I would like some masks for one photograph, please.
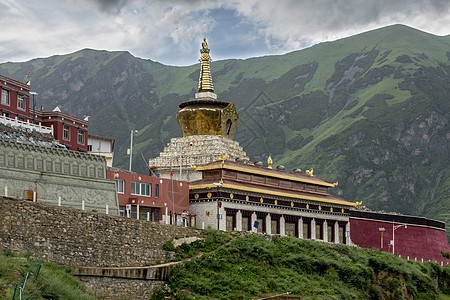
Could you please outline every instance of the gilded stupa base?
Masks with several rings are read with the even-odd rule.
[[[250,163],[249,159],[242,147],[240,147],[238,142],[218,135],[195,135],[191,136],[172,138],[171,140],[157,158],[149,159],[149,167],[154,173],[158,174],[162,178],[170,178],[170,171],[172,168],[174,180],[193,181],[201,179],[201,172],[195,171],[191,166],[197,166],[215,161],[220,159],[221,154],[228,155],[230,160],[240,160],[246,163]],[[181,147],[181,165],[182,173],[180,179],[180,145]]]

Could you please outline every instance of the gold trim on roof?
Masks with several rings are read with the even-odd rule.
[[[281,179],[285,179],[298,182],[315,184],[328,187],[334,187],[334,183],[323,182],[305,179],[292,176],[285,175],[273,173],[261,170],[256,170],[240,167],[223,164],[218,164],[220,165],[199,166],[195,168],[195,171],[211,170],[218,169],[225,169],[244,172],[253,174],[273,177]]]
[[[261,193],[270,195],[279,196],[298,199],[314,201],[318,202],[338,204],[348,206],[357,206],[357,204],[355,203],[337,200],[319,198],[319,197],[300,195],[293,194],[284,192],[280,192],[267,190],[255,188],[245,187],[237,185],[227,184],[223,184],[220,188],[226,188],[244,191],[249,192]],[[190,185],[188,190],[195,190],[213,188],[217,188],[217,186],[211,183],[212,184]]]

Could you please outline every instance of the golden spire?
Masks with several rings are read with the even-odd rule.
[[[267,161],[268,165],[268,168],[272,169],[272,164],[273,162],[271,157],[270,154]]]
[[[201,65],[200,75],[198,87],[198,91],[199,93],[206,92],[214,92],[211,75],[210,70],[210,65],[211,59],[209,54],[210,50],[206,41],[206,38],[203,38],[202,47],[200,51],[201,55],[200,57]]]

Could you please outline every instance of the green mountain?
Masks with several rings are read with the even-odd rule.
[[[354,201],[361,201],[371,209],[421,215],[448,222],[446,234],[450,235],[450,132],[449,128],[450,104],[450,36],[439,37],[400,25],[394,25],[332,42],[322,43],[309,48],[284,55],[213,62],[211,67],[215,90],[220,100],[235,102],[241,116],[235,137],[253,160],[264,160],[271,154],[275,165],[285,165],[287,169],[300,168],[304,169],[314,168],[314,175],[340,184],[334,192],[341,197]],[[200,64],[186,67],[167,66],[148,60],[139,59],[126,52],[110,52],[85,49],[72,54],[32,60],[28,62],[0,64],[0,74],[20,80],[30,71],[33,90],[40,93],[35,100],[49,110],[60,104],[62,111],[81,116],[90,115],[89,133],[116,138],[115,165],[126,168],[128,161],[125,150],[129,147],[130,130],[139,129],[134,146],[134,170],[147,173],[144,160],[158,155],[170,138],[181,135],[175,117],[179,103],[192,99],[196,90]],[[210,53],[214,59],[214,44]]]

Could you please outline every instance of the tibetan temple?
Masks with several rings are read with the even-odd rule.
[[[337,185],[315,177],[312,170],[304,174],[272,168],[270,158],[268,167],[263,167],[261,163],[252,164],[246,154],[236,141],[232,140],[239,116],[235,104],[216,100],[217,96],[214,92],[210,69],[210,50],[204,38],[200,52],[201,65],[198,91],[195,95],[195,100],[181,103],[177,118],[183,137],[172,139],[160,156],[149,161],[149,168],[162,177],[169,178],[172,170],[173,178],[190,181],[189,207],[191,215],[195,213],[197,226],[204,228],[209,227],[224,230],[253,231],[321,240],[329,242],[350,244],[349,210],[357,204],[329,194],[327,190]]]
[[[193,181],[201,178],[201,172],[195,171],[192,167],[217,160],[221,153],[226,153],[231,160],[240,160],[249,164],[249,159],[238,142],[232,140],[238,119],[238,115],[235,104],[216,100],[217,96],[214,92],[210,69],[210,50],[204,37],[200,54],[201,67],[198,87],[198,91],[195,95],[195,100],[182,103],[178,106],[182,109],[177,113],[177,118],[183,137],[177,138],[172,138],[159,157],[149,160],[149,169],[165,178],[169,178],[171,170],[181,169],[180,173],[174,172],[174,179],[186,181]]]

